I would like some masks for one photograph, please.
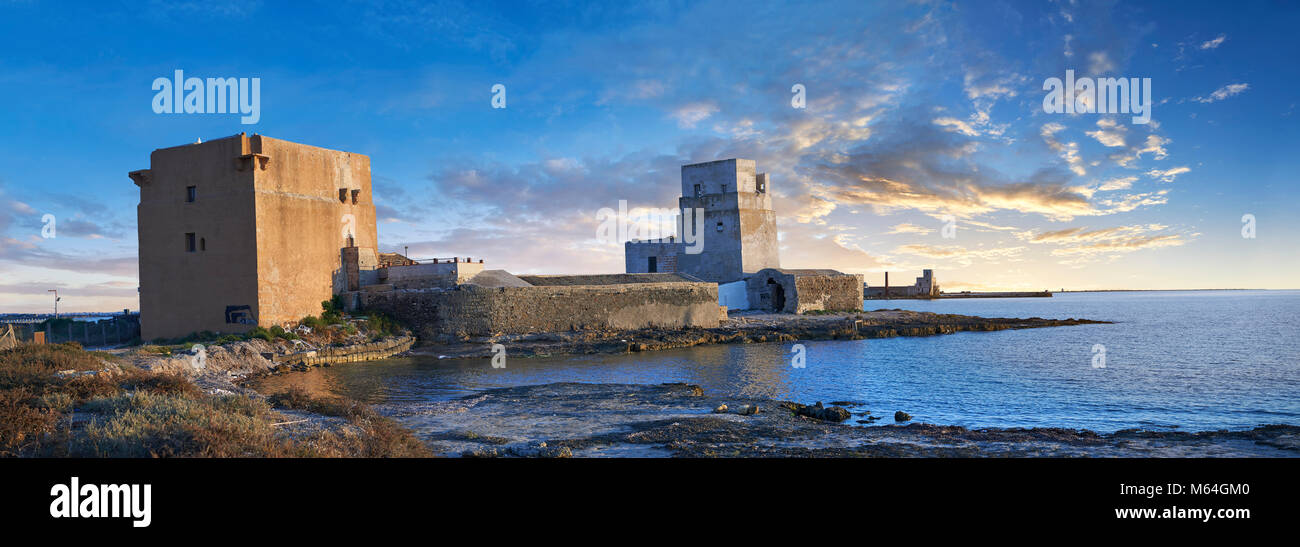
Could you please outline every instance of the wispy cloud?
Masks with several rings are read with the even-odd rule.
[[[1055,135],[1065,129],[1065,125],[1053,122],[1045,124],[1041,127],[1040,134],[1043,140],[1051,150],[1058,152],[1068,165],[1070,170],[1075,174],[1081,176],[1086,175],[1086,169],[1079,154],[1077,142],[1060,142]]]
[[[1026,248],[1022,246],[993,248],[969,248],[957,245],[940,245],[910,244],[897,247],[891,252],[902,254],[913,255],[930,259],[948,260],[961,265],[969,265],[975,262],[976,260],[994,264],[1019,257]]]
[[[1249,84],[1245,83],[1228,84],[1220,88],[1211,93],[1207,96],[1197,97],[1193,99],[1194,101],[1207,104],[1226,99],[1230,97],[1241,93],[1249,89]]]
[[[901,223],[891,227],[887,234],[919,234],[924,235],[932,233],[936,231],[935,229],[925,227],[909,223]]]
[[[1125,139],[1126,127],[1109,118],[1104,118],[1097,121],[1098,130],[1086,132],[1087,135],[1093,138],[1103,145],[1109,147],[1122,147],[1126,145]]]
[[[1031,230],[1017,233],[1018,238],[1030,243],[1058,246],[1049,254],[1059,257],[1066,257],[1065,263],[1078,264],[1100,259],[1114,259],[1121,255],[1147,249],[1181,246],[1189,242],[1189,237],[1181,233],[1169,232],[1167,226],[1160,224],[1141,224],[1094,229],[1079,227],[1050,231]]]
[[[1160,180],[1164,182],[1173,182],[1177,176],[1190,172],[1190,168],[1186,166],[1181,166],[1164,170],[1154,169],[1149,170],[1146,174],[1152,178]]]
[[[684,128],[694,128],[696,124],[710,117],[718,111],[717,105],[710,102],[698,102],[681,106],[670,114],[677,122],[678,126]]]

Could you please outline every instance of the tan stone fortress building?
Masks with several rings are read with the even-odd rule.
[[[151,154],[150,168],[129,173],[140,190],[138,214],[142,338],[177,337],[198,331],[241,332],[256,324],[273,325],[320,313],[320,304],[345,288],[346,279],[340,249],[351,245],[365,250],[363,261],[376,261],[377,236],[368,157],[243,133],[226,138],[157,150]]]
[[[142,339],[179,338],[195,332],[239,333],[257,326],[286,325],[321,312],[321,302],[340,294],[348,308],[383,310],[412,325],[428,337],[596,328],[638,328],[648,326],[717,326],[719,319],[716,285],[672,274],[517,277],[502,270],[485,270],[483,261],[460,257],[415,261],[394,253],[378,253],[376,217],[371,187],[369,157],[243,133],[225,138],[156,150],[151,155],[150,168],[128,174],[141,191],[138,211],[141,318]]]
[[[862,278],[830,270],[779,269],[775,216],[765,174],[756,174],[752,160],[735,159],[684,166],[682,207],[703,209],[706,226],[703,249],[698,255],[684,252],[680,244],[628,242],[628,274],[519,277],[465,257],[414,260],[396,253],[379,253],[375,207],[371,190],[370,160],[367,156],[241,133],[230,137],[153,151],[149,168],[128,174],[141,191],[138,209],[141,321],[142,339],[180,338],[195,332],[240,333],[257,326],[288,325],[321,312],[321,302],[340,295],[347,309],[383,311],[412,326],[426,339],[461,339],[471,336],[574,330],[717,326],[728,308],[794,312],[862,309]]]

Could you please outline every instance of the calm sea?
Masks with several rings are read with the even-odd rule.
[[[1159,292],[1063,293],[1052,298],[867,301],[866,309],[894,308],[996,317],[1084,318],[1115,321],[1111,324],[874,340],[805,342],[806,367],[791,367],[792,343],[709,346],[642,354],[509,359],[505,369],[492,369],[488,360],[440,360],[426,356],[318,369],[300,380],[323,383],[336,391],[374,403],[406,403],[444,400],[487,388],[556,382],[631,383],[690,382],[712,392],[805,401],[860,401],[875,414],[892,417],[894,410],[905,410],[919,421],[975,427],[1070,427],[1109,432],[1124,428],[1241,429],[1272,423],[1300,425],[1300,291],[1183,291]],[[1099,345],[1104,347],[1105,368],[1094,367]]]

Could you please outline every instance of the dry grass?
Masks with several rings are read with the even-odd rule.
[[[274,407],[345,418],[356,430],[345,429],[342,434],[330,439],[316,439],[322,449],[328,447],[330,452],[342,452],[336,455],[356,457],[427,457],[432,453],[408,430],[389,418],[382,416],[364,404],[336,397],[314,397],[298,387],[268,396],[268,402]]]
[[[407,430],[362,404],[336,399],[314,398],[302,392],[280,394],[268,401],[244,396],[208,395],[184,377],[125,367],[73,345],[26,345],[0,352],[0,456],[111,457],[429,457],[429,450]],[[270,403],[282,408],[300,410],[343,418],[347,422],[341,427],[323,427],[293,436],[273,425],[286,419]],[[98,371],[93,374],[58,374],[67,371]]]

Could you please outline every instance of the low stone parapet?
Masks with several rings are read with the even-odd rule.
[[[388,358],[409,350],[416,340],[411,336],[399,336],[361,344],[325,348],[288,354],[274,354],[269,357],[276,366],[284,365],[293,366],[324,366],[341,363],[370,361]]]
[[[622,330],[650,328],[718,327],[720,319],[716,284],[699,282],[658,282],[597,285],[542,286],[486,288],[465,284],[452,289],[402,290],[358,294],[362,309],[380,311],[394,317],[413,329],[423,338],[435,339],[547,332]]]

